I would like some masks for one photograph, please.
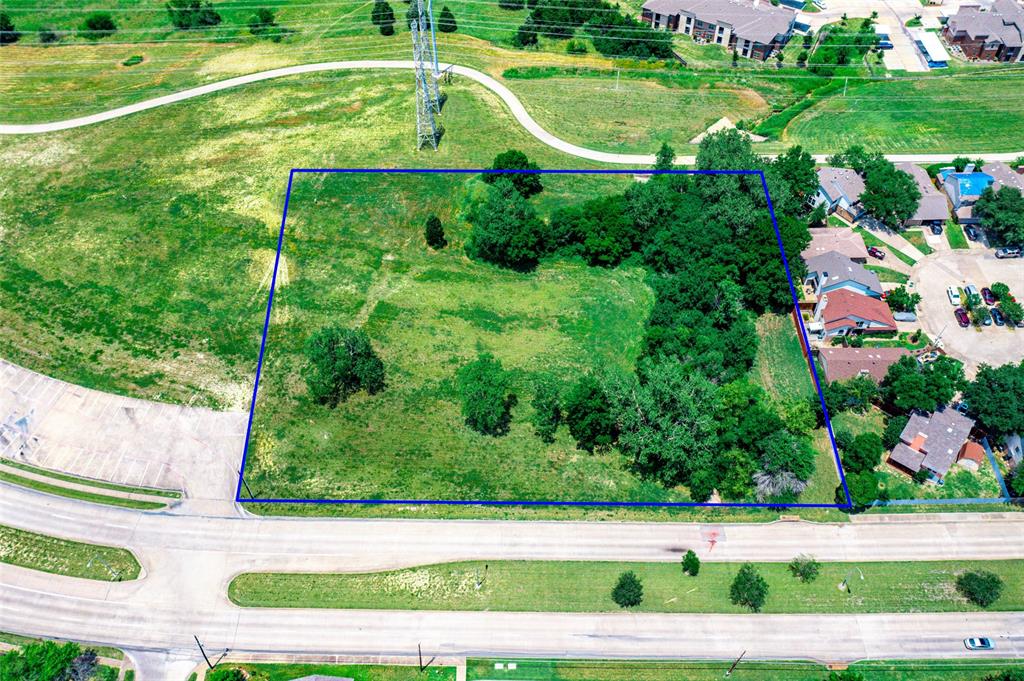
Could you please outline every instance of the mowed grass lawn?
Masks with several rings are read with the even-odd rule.
[[[486,188],[475,176],[462,175],[300,175],[293,189],[283,252],[281,287],[275,299],[247,469],[249,483],[260,496],[357,499],[446,499],[661,500],[681,497],[635,479],[615,451],[592,454],[577,450],[566,432],[551,446],[536,438],[528,421],[533,381],[545,373],[568,385],[583,373],[630,372],[639,352],[653,297],[641,268],[602,269],[571,262],[544,263],[533,273],[518,273],[467,259],[463,245],[469,230],[459,210],[470,194]],[[334,409],[310,402],[301,374],[304,340],[317,328],[333,324],[364,327],[387,367],[387,389],[376,395],[358,394]],[[475,358],[479,349],[493,353],[513,375],[515,393],[520,396],[509,435],[498,438],[479,435],[464,425],[454,378],[457,368]],[[540,199],[551,203],[573,191],[579,201],[615,181],[621,189],[629,179],[608,180],[595,177],[547,176],[552,195]],[[423,224],[432,212],[442,217],[450,245],[440,252],[429,249],[422,238]]]
[[[234,603],[248,607],[281,607],[406,610],[470,610],[564,612],[622,612],[609,595],[621,572],[632,569],[643,582],[644,602],[629,612],[702,613],[740,613],[746,610],[729,602],[729,589],[740,564],[704,562],[697,577],[684,576],[678,562],[654,563],[521,561],[494,561],[484,562],[449,563],[367,574],[293,574],[249,573],[238,576],[229,585],[229,596]],[[854,613],[979,611],[955,590],[955,578],[967,570],[986,569],[1003,577],[1005,589],[991,610],[1011,611],[1024,608],[1024,564],[1020,561],[975,561],[967,562],[871,562],[823,564],[818,579],[805,585],[791,575],[785,563],[758,563],[757,568],[770,586],[764,613]],[[836,586],[852,572],[850,594]]]
[[[219,668],[231,668],[243,670],[247,674],[246,678],[251,678],[255,681],[292,681],[296,679],[309,677],[326,678],[346,678],[355,681],[407,681],[412,678],[418,681],[454,681],[456,677],[456,668],[432,665],[421,671],[418,667],[391,665],[359,665],[301,664],[257,664],[221,663]],[[428,655],[425,661],[430,659]]]
[[[78,542],[35,533],[0,525],[0,562],[55,574],[104,581],[113,581],[118,578],[110,572],[118,573],[120,581],[136,579],[141,569],[133,554],[126,549]]]

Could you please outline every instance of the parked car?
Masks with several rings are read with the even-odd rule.
[[[1006,317],[998,307],[991,307],[991,317],[994,323],[998,326],[1004,326],[1006,322]]]
[[[986,637],[972,637],[964,640],[965,647],[969,650],[975,651],[980,650],[991,650],[995,648],[994,642],[990,639]]]
[[[952,306],[959,307],[961,304],[961,297],[958,289],[951,286],[947,288],[947,296]]]
[[[977,288],[973,284],[969,284],[964,287],[964,291],[967,296],[969,301],[976,305],[981,302],[981,297],[980,293]]]
[[[987,287],[983,287],[980,292],[983,300],[986,304],[990,305],[994,305],[997,301],[995,296],[991,289]]]
[[[937,223],[931,225],[931,230],[934,235],[941,235],[943,231],[942,225]]]
[[[977,241],[979,238],[979,233],[977,229],[969,225],[964,227],[964,231],[967,238],[972,241]]]
[[[1022,257],[1022,247],[1004,247],[996,250],[995,254],[996,258],[1004,259],[1007,258],[1017,258]]]
[[[880,260],[884,260],[886,256],[884,251],[877,247],[872,246],[867,249],[869,255],[875,258]]]
[[[991,326],[993,322],[993,317],[988,307],[980,306],[975,308],[973,313],[976,320],[983,326]]]
[[[954,314],[958,323],[960,327],[967,328],[970,324],[970,320],[968,315],[965,309],[961,307],[957,307],[954,311]]]

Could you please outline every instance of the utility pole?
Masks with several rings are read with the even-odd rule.
[[[432,657],[426,664],[423,663],[423,659],[422,650],[421,644],[418,644],[418,648],[419,670],[421,673],[427,669],[435,660],[436,656]]]
[[[738,658],[734,661],[730,667],[726,672],[724,676],[725,678],[729,678],[744,656],[746,651],[744,650]]]
[[[225,649],[216,662],[211,663],[202,644],[196,635],[193,636],[199,649],[209,669],[214,669],[228,653],[230,649]]]
[[[239,470],[238,474],[243,486],[248,494],[250,499],[254,499],[255,497],[248,485],[244,477],[243,471]]]
[[[485,563],[484,570],[482,578],[478,570],[477,572],[475,586],[476,590],[481,589],[485,581],[489,565]]]

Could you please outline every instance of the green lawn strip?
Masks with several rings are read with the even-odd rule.
[[[91,493],[74,489],[52,485],[44,482],[26,478],[0,470],[0,481],[9,483],[59,496],[108,505],[144,510],[164,508],[166,505],[158,502],[142,501]]]
[[[1024,668],[1024,663],[1019,659],[996,659],[988,658],[983,660],[973,659],[925,660],[862,661],[851,664],[849,668],[863,675],[866,681],[977,681],[1003,670]]]
[[[740,613],[745,611],[729,601],[729,588],[739,566],[735,563],[705,563],[696,579],[683,575],[678,562],[656,563],[525,561],[489,561],[481,589],[475,587],[484,574],[484,562],[447,563],[393,571],[362,574],[302,574],[248,573],[236,577],[229,586],[230,600],[243,607],[289,607],[414,610],[473,610],[560,612],[616,612],[621,610],[610,598],[611,590],[622,571],[632,570],[643,580],[644,601],[635,611],[675,613]],[[953,585],[957,575],[970,569],[987,569],[1004,577],[1004,594],[990,609],[1010,611],[1024,608],[1024,581],[1019,578],[1024,561],[975,561],[967,562],[876,562],[823,564],[818,580],[805,585],[789,574],[786,563],[759,563],[757,567],[771,588],[764,613],[853,613],[979,611],[957,593]],[[851,596],[836,587],[855,568],[863,572],[865,580],[854,579]]]
[[[911,267],[916,263],[915,259],[888,244],[867,230],[859,226],[854,228],[854,231],[862,236],[866,246],[870,247],[873,246],[885,249],[887,252],[896,257]]]
[[[131,552],[122,548],[84,543],[30,532],[6,526],[0,524],[0,562],[61,575],[104,581],[123,581],[137,579],[141,569],[139,564]],[[112,575],[111,571],[118,574],[119,578]]]
[[[505,658],[483,659],[469,658],[467,662],[467,681],[506,679],[513,681],[715,681],[721,680],[733,664],[733,660],[673,661],[655,660],[565,660]],[[733,671],[730,678],[751,681],[822,681],[827,675],[827,667],[812,662],[788,661],[754,662],[743,661]],[[517,665],[515,670],[507,670],[509,661]],[[504,668],[496,669],[494,664],[501,664]]]
[[[177,491],[140,487],[129,486],[86,478],[79,477],[6,459],[0,459],[0,466],[8,466],[58,480],[115,491],[136,494],[142,494],[177,499],[181,498],[181,493]]]
[[[935,251],[931,246],[927,244],[926,238],[922,230],[906,230],[903,234],[904,238],[925,255],[929,255]]]
[[[798,331],[791,316],[782,314],[766,314],[757,319],[756,325],[759,342],[752,373],[766,390],[777,400],[788,400],[804,398],[815,395],[815,389],[807,361],[803,353]]]
[[[952,220],[946,220],[945,231],[948,243],[952,249],[961,250],[966,250],[970,247],[967,239],[961,226]]]
[[[18,646],[24,646],[33,643],[40,643],[46,639],[43,639],[23,636],[6,632],[0,632],[0,642]],[[117,660],[124,660],[124,652],[116,648],[104,646],[99,646],[78,642],[83,649],[87,648],[95,650],[100,657]],[[53,639],[63,643],[63,640]]]
[[[455,667],[442,667],[432,665],[421,671],[415,666],[381,665],[287,664],[258,664],[227,662],[221,664],[217,668],[235,668],[245,671],[250,681],[291,681],[296,678],[319,675],[330,677],[349,678],[355,681],[406,681],[413,678],[419,681],[454,681],[456,677]]]
[[[865,268],[876,273],[882,282],[886,282],[902,284],[906,284],[909,280],[909,275],[882,266],[867,264]]]

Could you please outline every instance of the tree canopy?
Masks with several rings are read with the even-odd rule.
[[[880,386],[881,396],[886,403],[903,412],[915,410],[931,412],[949,403],[964,384],[963,366],[960,362],[947,356],[940,356],[936,361],[922,365],[914,357],[904,356],[890,366]]]
[[[467,425],[479,433],[496,437],[507,434],[511,421],[511,410],[518,398],[511,392],[511,379],[499,360],[489,353],[481,352],[476,359],[460,368],[456,375],[458,388],[462,402],[462,415]]]
[[[984,363],[980,368],[974,380],[964,388],[963,395],[970,414],[992,435],[997,437],[1013,433],[1024,433],[1024,361],[1017,364],[1007,364],[994,368]]]
[[[1024,245],[1024,196],[1016,187],[1004,187],[997,192],[990,186],[984,190],[974,206],[973,214],[981,219],[981,224],[988,234],[994,237],[999,243],[1011,245]]]
[[[385,387],[385,370],[382,362],[374,350],[367,334],[362,329],[347,329],[335,326],[327,326],[313,333],[307,340],[305,346],[306,363],[302,371],[310,396],[318,403],[333,407],[356,392],[363,390],[374,395]]]
[[[546,226],[538,216],[535,209],[517,189],[510,178],[500,177],[492,184],[484,201],[475,207],[469,219],[473,226],[467,245],[467,251],[472,257],[518,270],[529,270],[535,266],[546,248]]]
[[[730,599],[733,604],[744,606],[755,612],[759,612],[766,602],[769,590],[768,584],[760,574],[755,566],[750,563],[745,563],[740,568],[730,587]]]
[[[541,192],[543,188],[540,173],[491,172],[483,174],[482,179],[489,184],[494,184],[503,179],[509,180],[513,186],[523,197],[528,198]],[[512,149],[496,155],[489,169],[499,171],[506,170],[523,170],[534,171],[539,170],[539,166],[529,160],[525,153]]]
[[[880,158],[872,161],[866,169],[864,180],[865,189],[861,195],[861,203],[867,213],[888,226],[895,229],[901,228],[904,222],[913,216],[917,210],[921,196],[921,192],[912,176],[898,169],[889,161]]]
[[[210,2],[202,0],[168,0],[165,5],[171,22],[176,28],[184,30],[215,26],[221,23],[221,16],[214,9]]]

